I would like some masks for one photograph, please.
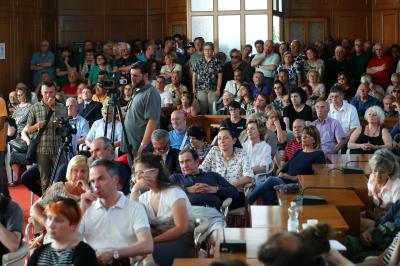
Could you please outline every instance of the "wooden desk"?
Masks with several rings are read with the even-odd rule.
[[[314,164],[313,163],[312,168],[314,175],[333,176],[342,176],[340,175],[347,176],[341,172],[342,167],[346,166],[344,165],[346,164],[336,163],[334,164]],[[364,171],[365,175],[369,175],[371,173],[371,169],[368,162],[353,162],[355,163],[350,163],[346,165],[349,167],[356,167],[361,169]]]
[[[370,207],[371,201],[368,195],[368,189],[367,184],[368,180],[366,176],[362,174],[346,174],[348,175],[341,174],[329,176],[322,174],[317,174],[313,175],[305,175],[299,176],[299,184],[302,189],[312,187],[318,187],[325,188],[323,187],[344,188],[353,188],[355,192],[367,208]]]
[[[267,241],[268,238],[274,234],[283,230],[275,228],[225,228],[225,235],[227,240],[245,240],[247,249],[246,253],[219,253],[219,244],[223,238],[221,229],[219,232],[215,248],[215,252],[214,259],[241,259],[243,260],[247,258],[257,258],[258,247],[262,244]]]
[[[216,259],[204,259],[196,258],[190,259],[176,258],[178,259],[174,259],[174,261],[173,266],[207,266],[211,264],[209,263],[215,262],[220,260]],[[258,260],[259,259],[244,259],[246,260],[242,260],[248,264],[246,265],[253,266],[259,266],[260,264]]]
[[[283,230],[287,230],[288,210],[287,206],[273,206],[251,205],[250,209],[251,219],[251,226],[254,228],[279,228]],[[311,206],[302,206],[302,209],[299,215],[299,229],[302,229],[302,224],[307,222],[308,219],[318,219],[318,221],[322,223],[326,223],[330,225],[336,230],[345,233],[349,231],[349,227],[344,219],[338,210],[334,205],[317,205]]]
[[[354,191],[346,189],[307,189],[304,195],[312,195],[321,197],[327,200],[327,204],[331,205],[335,205],[343,217],[350,228],[349,233],[353,235],[358,236],[360,227],[360,213],[365,207],[364,203],[362,202]],[[297,195],[295,194],[288,194],[278,193],[278,197],[280,205],[285,205],[287,209],[287,207],[291,201],[295,199]],[[325,206],[324,204],[319,206]]]
[[[327,154],[326,157],[331,164],[345,164],[346,162],[353,161],[369,161],[373,154]]]

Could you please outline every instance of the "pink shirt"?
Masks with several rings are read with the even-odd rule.
[[[400,199],[400,179],[398,178],[394,179],[394,180],[389,178],[385,185],[384,185],[378,193],[375,193],[374,189],[375,183],[375,179],[374,174],[370,174],[370,176],[368,182],[368,188],[369,194],[371,194],[373,198],[374,203],[379,207],[385,209],[387,209],[398,200]]]

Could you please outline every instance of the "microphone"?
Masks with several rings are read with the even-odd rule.
[[[365,160],[353,160],[345,163],[345,164],[342,168],[342,173],[345,174],[365,174],[364,170],[360,168],[356,167],[351,167],[347,166],[351,163],[365,162],[369,162]]]
[[[303,189],[300,194],[298,194],[296,198],[296,202],[301,202],[303,206],[304,205],[323,205],[327,204],[327,200],[321,197],[312,195],[304,195],[305,191],[309,189],[323,189],[334,190],[343,189],[350,190],[354,190],[354,188],[352,187],[333,187],[315,186],[311,186]]]
[[[223,215],[224,223],[222,227],[223,240],[220,244],[220,252],[223,253],[232,253],[241,252],[245,253],[247,249],[245,240],[228,240],[227,242],[225,235],[226,219],[226,215]]]

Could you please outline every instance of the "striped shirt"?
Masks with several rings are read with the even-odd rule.
[[[38,266],[46,266],[51,265],[64,266],[68,266],[72,265],[73,261],[72,261],[74,253],[75,248],[59,249],[55,249],[50,246],[52,245],[49,245],[45,246],[38,260],[37,265]]]
[[[394,252],[398,244],[398,242],[400,239],[400,231],[394,238],[392,242],[388,248],[387,247],[387,251],[384,257],[383,256],[383,261],[381,265],[381,266],[385,266],[389,265],[390,259]]]
[[[302,144],[300,143],[294,138],[288,143],[285,149],[282,157],[281,160],[285,162],[289,161],[294,155],[297,151],[302,149]]]

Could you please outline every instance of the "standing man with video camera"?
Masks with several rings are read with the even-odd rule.
[[[43,97],[41,101],[33,105],[28,116],[27,125],[27,132],[34,138],[41,128],[45,128],[37,146],[36,153],[36,157],[41,179],[42,192],[44,192],[50,184],[49,183],[57,155],[58,149],[61,145],[61,137],[56,134],[57,124],[52,122],[59,118],[65,121],[68,117],[68,115],[66,106],[55,101],[55,95],[56,89],[53,82],[45,82],[41,87],[41,92]],[[53,112],[47,124],[46,118],[50,110],[54,111]]]
[[[134,93],[131,100],[128,104],[124,124],[125,122],[128,143],[126,143],[125,138],[122,138],[121,145],[121,150],[127,153],[131,153],[132,157],[129,161],[130,166],[134,157],[141,154],[149,144],[151,139],[151,135],[154,129],[158,128],[159,124],[161,108],[161,99],[158,92],[148,81],[148,77],[149,67],[147,63],[140,62],[133,65],[132,69],[130,70],[132,83],[134,87]],[[131,144],[132,150],[127,146]]]

